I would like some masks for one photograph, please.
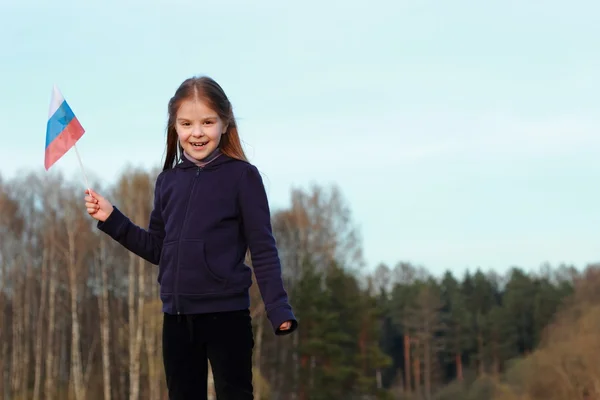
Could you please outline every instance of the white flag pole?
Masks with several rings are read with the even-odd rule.
[[[77,148],[76,143],[73,146],[83,175],[84,177],[85,183],[88,189],[90,196],[92,196],[91,190],[87,176],[85,172],[81,158]]]

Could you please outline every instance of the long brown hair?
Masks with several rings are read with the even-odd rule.
[[[228,127],[224,135],[222,135],[219,147],[221,152],[230,157],[245,161],[247,161],[247,158],[242,147],[236,123],[231,104],[221,86],[210,77],[203,76],[201,77],[194,77],[186,79],[179,87],[169,102],[168,107],[168,116],[166,147],[166,153],[163,171],[174,167],[177,163],[182,154],[182,149],[179,143],[178,136],[175,128],[176,114],[183,100],[197,99],[204,102],[210,108],[214,110]]]

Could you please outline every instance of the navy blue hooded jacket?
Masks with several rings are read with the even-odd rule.
[[[239,310],[250,307],[249,288],[252,282],[251,270],[244,262],[246,252],[249,247],[253,266],[268,318],[277,334],[290,333],[298,327],[282,282],[280,259],[272,232],[269,207],[264,185],[256,167],[247,162],[234,159],[223,154],[204,167],[199,167],[185,158],[173,168],[161,172],[156,180],[153,209],[147,230],[135,225],[116,207],[106,220],[98,223],[98,228],[132,252],[159,267],[158,279],[164,312],[172,314],[191,314]],[[282,322],[292,320],[292,329],[283,332],[278,330]]]

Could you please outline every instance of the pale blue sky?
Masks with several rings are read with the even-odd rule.
[[[45,128],[52,85],[56,83],[87,131],[78,146],[88,172],[109,185],[127,165],[158,166],[163,156],[167,101],[183,78],[206,73],[221,83],[233,103],[248,154],[264,175],[273,208],[287,206],[291,186],[336,183],[342,188],[362,232],[368,267],[403,260],[423,265],[436,274],[447,268],[461,274],[465,267],[502,270],[514,265],[536,270],[543,261],[573,263],[578,267],[600,260],[600,190],[597,183],[600,172],[600,52],[600,4],[596,1],[402,1],[307,1],[291,3],[279,1],[102,1],[56,1],[6,0],[0,6],[0,114],[4,135],[0,151],[0,173],[7,178],[24,169],[43,170]],[[74,152],[68,153],[53,169],[81,178]]]

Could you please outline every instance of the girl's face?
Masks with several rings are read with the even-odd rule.
[[[226,132],[227,127],[215,111],[206,106],[202,101],[195,99],[189,99],[182,102],[176,114],[175,126],[179,141],[183,149],[192,157],[197,160],[201,161],[211,154],[218,148],[221,139],[221,135]]]

